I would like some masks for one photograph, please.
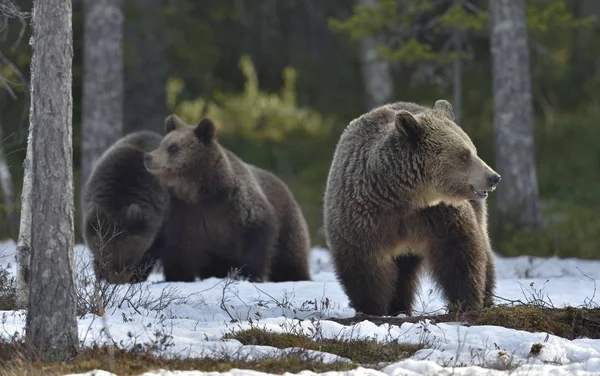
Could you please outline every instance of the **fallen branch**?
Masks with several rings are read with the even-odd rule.
[[[446,322],[468,322],[479,316],[481,312],[472,311],[467,313],[457,314],[427,315],[406,317],[388,316],[382,316],[370,315],[359,313],[353,317],[347,318],[327,318],[328,321],[333,321],[345,325],[353,325],[365,321],[369,321],[379,326],[383,324],[397,325],[401,325],[404,323],[416,323],[427,320],[433,323]]]

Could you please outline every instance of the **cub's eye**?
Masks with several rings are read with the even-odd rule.
[[[471,158],[471,154],[470,151],[466,151],[468,152],[463,152],[461,155],[461,159],[466,162],[467,161]]]
[[[174,154],[174,153],[178,152],[179,148],[178,149],[178,145],[174,144],[172,144],[167,148],[169,149],[167,149],[170,154]]]

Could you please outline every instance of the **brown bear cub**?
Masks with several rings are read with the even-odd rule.
[[[83,189],[82,201],[84,242],[93,254],[96,278],[113,283],[134,283],[146,280],[151,270],[164,248],[162,227],[169,203],[168,192],[153,175],[148,172],[144,164],[144,154],[158,147],[162,138],[159,133],[148,131],[137,131],[122,137],[104,152],[95,165]]]
[[[166,251],[162,261],[166,281],[193,281],[197,278],[226,277],[231,269],[239,269],[242,277],[255,281],[297,281],[310,279],[308,260],[310,243],[307,225],[299,206],[286,185],[272,173],[245,163],[218,142],[215,135],[215,126],[210,119],[203,118],[196,127],[186,124],[174,114],[165,119],[165,136],[158,149],[146,155],[146,165],[149,171],[157,176],[171,192],[171,206],[166,222]]]
[[[324,230],[339,279],[355,311],[374,315],[411,314],[421,268],[425,262],[453,310],[474,310],[490,304],[495,282],[494,261],[487,230],[487,208],[485,199],[500,181],[500,176],[477,156],[477,150],[466,133],[454,123],[454,115],[451,103],[439,99],[432,108],[401,102],[378,107],[350,122],[338,142],[328,177],[324,199]]]

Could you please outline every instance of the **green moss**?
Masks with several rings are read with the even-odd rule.
[[[230,338],[235,339],[246,345],[260,345],[271,346],[279,348],[301,347],[307,349],[322,351],[350,359],[354,362],[362,364],[373,364],[381,362],[390,362],[405,358],[412,355],[424,346],[403,344],[396,342],[379,343],[373,340],[345,340],[331,339],[315,341],[301,335],[285,333],[273,333],[258,329],[251,329],[224,336],[224,338]]]
[[[546,308],[538,306],[528,305],[511,307],[494,307],[483,310],[480,316],[470,322],[473,325],[492,325],[532,332],[546,332],[568,339],[572,339],[582,336],[594,339],[600,338],[600,309],[589,309],[569,307],[565,308]]]

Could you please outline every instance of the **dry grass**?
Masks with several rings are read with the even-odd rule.
[[[8,376],[18,375],[39,376],[86,372],[96,369],[100,369],[120,375],[137,375],[150,371],[162,369],[171,370],[194,370],[224,372],[233,368],[254,370],[278,374],[286,372],[298,372],[308,369],[318,372],[331,371],[341,371],[355,368],[357,364],[345,362],[323,363],[318,357],[299,352],[275,358],[261,359],[250,361],[235,359],[224,356],[220,358],[210,358],[170,359],[150,356],[148,353],[113,349],[105,346],[88,348],[84,350],[75,358],[65,362],[30,362],[24,357],[21,344],[13,343],[0,343],[0,374]]]
[[[394,341],[386,342],[379,342],[372,340],[351,340],[329,339],[314,341],[302,335],[286,333],[274,333],[258,329],[249,329],[225,336],[225,338],[233,338],[245,345],[261,345],[270,346],[282,349],[293,347],[321,351],[337,355],[351,360],[356,363],[363,365],[371,365],[383,362],[394,362],[411,356],[417,351],[423,348],[423,346],[403,344]]]

